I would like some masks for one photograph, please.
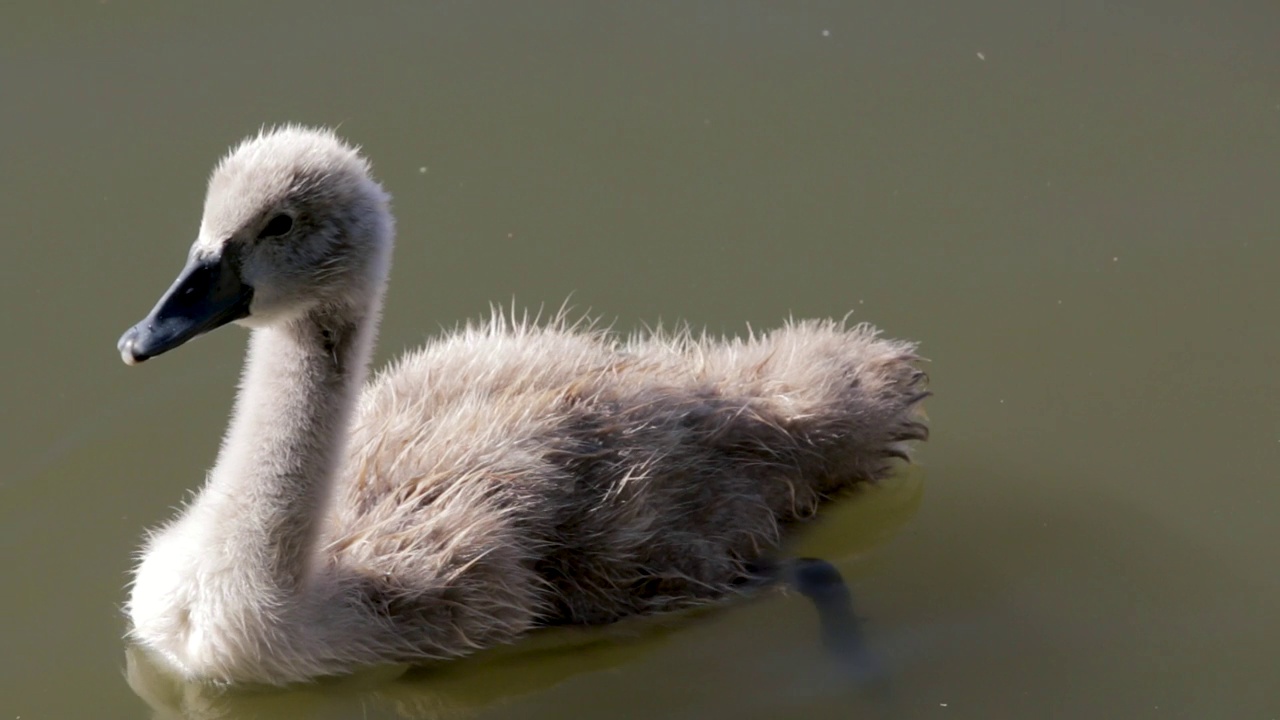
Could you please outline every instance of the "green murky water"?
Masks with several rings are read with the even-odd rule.
[[[332,123],[365,147],[396,201],[400,235],[380,359],[500,303],[590,308],[625,329],[680,318],[721,333],[771,325],[788,316],[852,316],[922,342],[938,396],[929,405],[936,432],[910,475],[844,505],[796,542],[798,551],[831,559],[847,576],[888,679],[871,689],[848,682],[820,650],[812,609],[799,596],[776,594],[697,616],[534,640],[513,649],[393,681],[373,675],[292,693],[219,695],[137,681],[153,704],[211,718],[576,717],[750,718],[945,717],[1276,717],[1280,560],[1280,383],[1277,379],[1280,251],[1280,7],[1272,3],[806,3],[408,3],[329,8],[309,3],[164,4],[113,1],[11,5],[0,10],[0,213],[4,221],[0,539],[4,576],[0,718],[178,717],[147,705],[129,686],[120,609],[131,556],[146,528],[163,521],[211,463],[231,399],[245,334],[228,330],[138,370],[121,365],[113,343],[169,283],[194,235],[209,167],[231,142],[269,122]]]

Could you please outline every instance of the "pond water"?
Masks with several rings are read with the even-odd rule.
[[[325,7],[303,2],[190,4],[103,2],[11,4],[0,10],[0,214],[10,255],[0,266],[3,319],[0,538],[5,576],[0,717],[402,718],[1278,717],[1275,649],[1280,643],[1279,333],[1280,5],[1270,2],[948,2],[396,3]],[[114,342],[172,280],[196,231],[208,171],[227,146],[262,125],[285,121],[330,124],[366,149],[397,207],[399,238],[378,363],[497,304],[558,307],[567,299],[627,330],[678,319],[725,334],[799,317],[845,316],[921,342],[937,396],[929,401],[934,434],[902,477],[847,501],[793,541],[794,552],[826,558],[849,579],[866,646],[883,675],[872,684],[849,678],[822,649],[813,608],[798,594],[773,592],[706,613],[532,639],[508,650],[394,679],[375,674],[286,693],[221,693],[149,682],[121,642],[127,569],[146,529],[164,521],[211,464],[232,397],[246,335],[227,330],[139,369],[122,366]]]

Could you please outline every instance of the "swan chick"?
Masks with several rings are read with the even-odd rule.
[[[828,321],[794,322],[749,338],[718,339],[683,331],[619,337],[592,324],[559,316],[542,323],[502,314],[431,340],[369,379],[368,368],[384,298],[395,236],[390,200],[359,151],[329,131],[292,125],[266,130],[234,147],[211,175],[199,232],[179,276],[146,317],[123,334],[117,347],[125,363],[138,365],[229,323],[250,328],[242,380],[221,449],[202,487],[174,520],[149,536],[135,572],[127,608],[131,641],[185,680],[287,684],[382,663],[419,663],[452,658],[511,641],[542,625],[599,623],[706,603],[736,592],[754,562],[777,548],[785,532],[849,489],[885,477],[927,433],[918,404],[929,394],[912,343],[883,338],[873,327]]]

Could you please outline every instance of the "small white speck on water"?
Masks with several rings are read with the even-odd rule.
[[[942,708],[948,707],[948,703],[939,703],[940,707],[944,707]]]
[[[1062,305],[1063,300],[1058,300],[1057,303],[1058,305]]]
[[[428,167],[426,166],[420,166],[417,171],[421,174],[426,174],[428,171]]]
[[[831,33],[829,29],[823,29],[820,34],[824,37],[830,37]]]
[[[985,61],[986,59],[985,55],[984,53],[980,51],[976,53],[977,58],[981,61]]]
[[[1113,256],[1112,261],[1114,262],[1118,262],[1119,258],[1118,256]]]
[[[1005,400],[1003,399],[999,399],[999,404],[1004,404],[1005,402]]]

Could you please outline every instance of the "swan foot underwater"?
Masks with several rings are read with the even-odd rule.
[[[199,681],[287,684],[383,663],[415,663],[452,658],[514,640],[540,625],[608,623],[628,616],[686,608],[739,592],[755,563],[778,549],[782,533],[849,488],[885,477],[928,432],[918,405],[929,393],[912,344],[883,338],[874,329],[828,321],[793,322],[766,334],[724,341],[680,332],[621,338],[583,323],[520,321],[500,315],[432,341],[365,381],[390,268],[394,232],[388,197],[357,150],[326,130],[289,126],[264,131],[230,150],[211,175],[200,230],[183,271],[147,317],[125,333],[118,344],[125,363],[137,364],[228,323],[251,328],[242,379],[224,442],[203,487],[172,522],[149,536],[126,603],[132,640],[180,678]]]

